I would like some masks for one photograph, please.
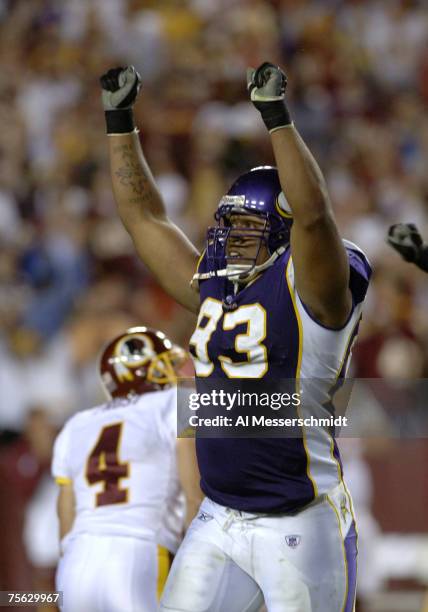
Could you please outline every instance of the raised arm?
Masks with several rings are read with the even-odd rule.
[[[140,87],[140,77],[133,67],[113,69],[101,77],[103,106],[105,110],[109,147],[112,183],[120,217],[125,227],[131,236],[140,257],[164,289],[182,305],[193,312],[197,312],[199,308],[199,297],[195,290],[190,287],[190,282],[195,271],[199,255],[196,249],[182,232],[167,216],[163,202],[143,153],[137,131],[134,126],[132,108]]]
[[[323,176],[316,162],[291,121],[284,99],[286,77],[279,68],[271,64],[265,63],[256,70],[248,73],[248,85],[253,103],[260,112],[270,133],[275,158],[282,188],[293,213],[293,224],[291,234],[291,249],[294,267],[296,287],[300,297],[318,321],[328,326],[339,327],[345,323],[352,307],[352,300],[349,288],[349,266],[345,249],[336,226]]]

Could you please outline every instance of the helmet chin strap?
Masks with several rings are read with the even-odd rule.
[[[259,265],[249,265],[245,266],[246,270],[242,270],[242,266],[236,266],[237,268],[241,267],[241,271],[236,271],[232,270],[232,274],[228,274],[229,267],[233,269],[234,265],[228,266],[226,268],[226,276],[233,281],[242,282],[248,282],[251,280],[261,272],[273,265],[279,256],[284,252],[286,248],[285,246],[281,246],[273,252],[271,256],[263,263]],[[238,275],[235,273],[238,272]]]
[[[282,253],[286,250],[286,246],[284,245],[276,249],[268,259],[263,263],[259,265],[243,264],[230,264],[221,270],[206,272],[208,273],[197,273],[192,277],[191,285],[192,287],[195,281],[204,280],[214,277],[226,277],[234,283],[247,283],[260,273],[272,265]]]

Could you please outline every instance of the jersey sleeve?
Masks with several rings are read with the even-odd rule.
[[[358,304],[364,301],[370,281],[372,270],[370,263],[364,253],[357,247],[346,241],[345,243],[350,269],[349,287],[353,297],[354,304]]]
[[[72,481],[72,475],[70,463],[69,441],[70,433],[70,425],[68,422],[58,435],[55,441],[53,449],[53,454],[51,466],[51,473],[57,484],[70,484]]]

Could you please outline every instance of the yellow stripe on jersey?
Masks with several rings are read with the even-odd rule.
[[[163,591],[168,575],[171,566],[172,560],[172,556],[170,552],[165,548],[161,546],[158,546],[158,569],[157,588],[157,592],[158,600],[160,600]]]
[[[328,392],[329,395],[336,384],[338,380],[340,372],[345,364],[345,359],[349,359],[350,351],[348,356],[352,338],[356,339],[356,335],[354,338],[354,333],[358,324],[360,323],[361,318],[360,316],[352,327],[349,333],[344,352],[339,365],[337,369],[334,381],[331,386]],[[343,475],[341,467],[339,462],[334,455],[334,440],[330,433],[326,429],[327,435],[331,438],[330,443],[330,451],[331,457],[335,463],[336,463],[339,481],[346,487],[343,479]],[[351,508],[351,512],[353,516],[355,523],[355,517],[352,510],[352,505],[350,496],[348,492],[347,493]]]
[[[71,479],[67,477],[55,477],[55,482],[59,485],[67,485],[72,484],[72,479]]]
[[[299,335],[299,340],[298,357],[296,371],[296,387],[300,397],[300,373],[302,356],[303,342],[303,328],[300,315],[297,306],[295,292],[289,280],[289,269],[293,258],[290,256],[285,272],[287,284],[292,301],[298,327]],[[305,427],[302,425],[302,439],[307,461],[307,467],[306,471],[309,479],[312,484],[314,492],[314,497],[318,497],[318,488],[310,472],[310,462],[311,464],[310,456],[307,445]],[[300,419],[301,415],[298,406],[296,410]]]
[[[205,254],[206,250],[207,249],[203,249],[203,250],[198,259],[196,267],[196,273],[200,272],[199,271],[199,267]]]

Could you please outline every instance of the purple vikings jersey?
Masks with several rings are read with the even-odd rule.
[[[329,391],[346,373],[353,343],[356,337],[363,303],[371,274],[371,268],[364,254],[354,244],[344,241],[350,265],[350,287],[353,299],[353,309],[345,325],[339,330],[332,330],[316,322],[295,291],[293,262],[289,248],[267,269],[234,296],[232,282],[217,276],[200,281],[201,306],[197,326],[190,341],[190,348],[194,359],[197,386],[207,379],[263,379],[267,382],[285,379],[321,379]],[[326,431],[313,433],[303,428],[301,437],[287,438],[197,438],[196,443],[202,491],[216,503],[242,511],[268,513],[293,513],[339,484],[342,478],[342,469],[338,448],[332,435]],[[314,399],[307,414],[329,416],[323,401]],[[197,269],[201,273],[210,272],[210,262],[204,254]],[[222,302],[229,295],[234,309],[224,309]]]

